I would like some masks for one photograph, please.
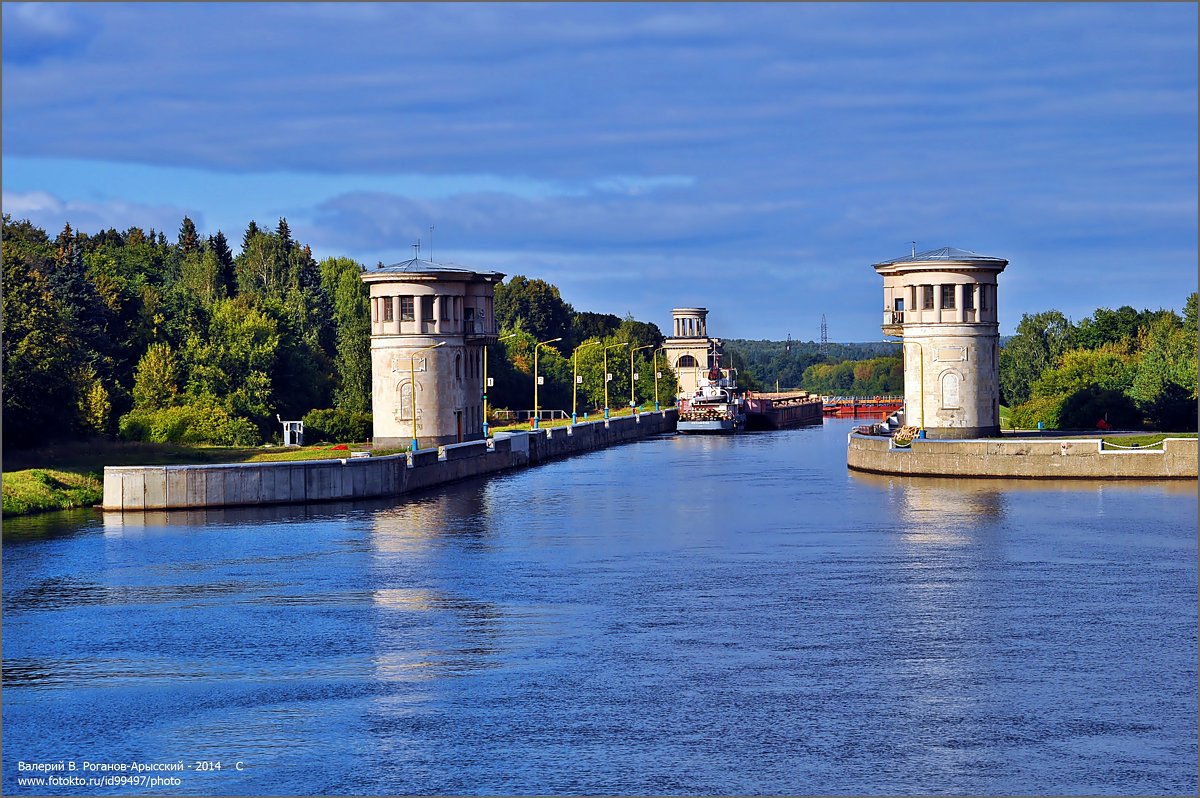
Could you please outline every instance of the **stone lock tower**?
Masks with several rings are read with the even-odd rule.
[[[665,357],[678,376],[678,398],[691,396],[697,389],[699,377],[712,367],[715,355],[720,352],[721,341],[708,336],[706,322],[708,310],[704,308],[673,308],[672,313],[673,320],[672,335],[664,339]]]
[[[883,334],[902,337],[905,391],[905,424],[925,429],[929,438],[960,439],[999,435],[999,399],[997,277],[1009,261],[959,249],[946,247],[872,265],[884,280]]]
[[[380,448],[403,448],[416,437],[421,448],[483,439],[483,347],[498,337],[493,308],[494,286],[505,277],[499,272],[481,271],[416,259],[365,271],[361,277],[369,287],[371,310],[372,407],[375,445]]]

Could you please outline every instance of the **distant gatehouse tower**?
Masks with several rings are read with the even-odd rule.
[[[704,308],[674,308],[672,312],[673,320],[672,335],[664,340],[665,355],[670,366],[676,371],[678,378],[678,398],[692,396],[698,388],[698,380],[714,366],[720,355],[722,343],[720,339],[709,337],[706,324],[708,310]]]
[[[404,448],[416,437],[421,448],[483,439],[483,347],[498,337],[493,308],[494,287],[505,275],[413,258],[409,261],[364,271],[361,278],[369,286],[371,309],[372,404],[375,447],[382,448]]]
[[[884,280],[884,303],[883,334],[902,337],[905,393],[905,424],[925,429],[929,438],[960,439],[999,435],[999,399],[997,277],[1009,261],[947,246],[872,265]]]

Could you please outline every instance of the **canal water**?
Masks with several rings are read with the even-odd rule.
[[[920,480],[853,475],[844,466],[848,422],[830,421],[824,427],[726,438],[661,437],[385,503],[147,516],[72,514],[6,521],[3,554],[3,793],[8,794],[806,794],[1194,794],[1197,789],[1197,485]],[[31,763],[78,768],[51,776],[92,778],[120,771],[83,771],[84,762],[183,767],[145,775],[179,779],[169,786],[21,785]]]

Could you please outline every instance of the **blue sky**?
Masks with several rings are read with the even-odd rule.
[[[883,289],[870,264],[918,249],[954,246],[1011,260],[1000,287],[1001,332],[1011,333],[1022,313],[1058,308],[1077,320],[1099,306],[1180,307],[1197,285],[1197,8],[1195,4],[741,4],[5,4],[3,8],[3,211],[56,232],[67,221],[81,230],[154,226],[174,236],[185,213],[207,234],[221,228],[236,247],[249,219],[273,227],[281,215],[318,256],[349,255],[368,265],[410,258],[416,238],[438,259],[550,280],[577,309],[633,315],[668,328],[672,306],[708,306],[711,332],[727,337],[815,340],[825,313],[832,341],[878,340]]]

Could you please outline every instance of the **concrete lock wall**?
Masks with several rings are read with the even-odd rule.
[[[104,468],[104,491],[102,509],[110,511],[136,511],[304,503],[393,496],[458,480],[520,467],[675,430],[677,411],[673,409],[543,430],[502,433],[488,441],[476,441],[396,455],[326,460],[216,465],[109,467]]]
[[[909,447],[893,447],[889,438],[850,434],[847,460],[849,469],[868,472],[916,476],[1016,478],[1103,479],[1196,479],[1198,471],[1198,439],[1166,439],[1161,450],[1101,450],[1101,441],[1097,439],[914,440]]]

